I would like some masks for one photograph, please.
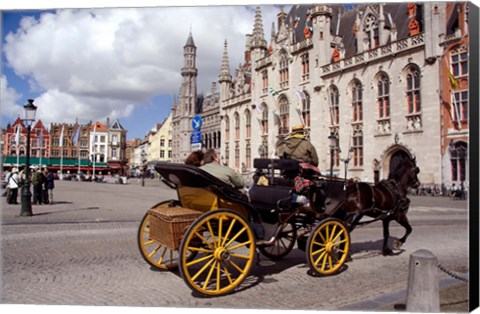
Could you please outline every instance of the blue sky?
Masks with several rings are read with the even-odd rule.
[[[112,121],[116,119],[128,130],[127,139],[142,137],[158,123],[162,122],[170,113],[173,95],[177,96],[182,80],[180,73],[183,63],[183,48],[191,30],[197,48],[198,92],[209,92],[212,82],[217,81],[220,69],[225,39],[228,43],[231,74],[235,74],[235,68],[243,59],[245,47],[245,34],[252,33],[255,7],[237,6],[161,7],[144,8],[101,8],[32,10],[22,9],[10,10],[2,6],[2,72],[1,99],[2,127],[24,113],[22,106],[31,98],[38,107],[37,117],[48,125],[52,122],[85,123],[98,120],[105,123],[107,117]],[[276,22],[276,16],[281,8],[265,4],[262,8],[265,36],[269,39],[272,22]]]

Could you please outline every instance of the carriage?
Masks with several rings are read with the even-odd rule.
[[[259,252],[270,259],[279,259],[285,256],[296,246],[305,252],[307,264],[313,274],[321,276],[333,275],[345,270],[350,248],[350,232],[360,222],[359,208],[349,207],[349,197],[354,196],[366,186],[354,185],[354,191],[350,181],[321,175],[319,170],[289,159],[254,159],[253,183],[246,194],[241,192],[199,168],[191,165],[168,163],[157,163],[155,168],[164,183],[177,191],[177,198],[160,202],[147,211],[141,222],[138,232],[138,243],[141,254],[147,263],[156,269],[167,270],[178,269],[186,284],[196,293],[206,296],[219,296],[233,292],[244,282],[253,266]],[[386,218],[376,214],[377,220]]]

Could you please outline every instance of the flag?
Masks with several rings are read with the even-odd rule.
[[[38,142],[38,146],[41,147],[43,146],[43,130],[40,130],[40,132]]]
[[[260,105],[255,107],[256,111],[257,112],[259,116],[263,116],[263,105]]]
[[[296,89],[296,93],[298,98],[301,100],[305,100],[305,94],[303,93],[304,92],[298,89]]]
[[[276,96],[280,94],[276,91],[276,90],[271,87],[269,87],[269,91],[272,96]]]
[[[72,136],[71,140],[72,144],[72,146],[76,146],[78,142],[79,138],[79,135],[80,127],[78,127],[75,132]]]
[[[92,148],[92,152],[95,153],[95,144],[96,128],[96,124],[95,122],[94,129],[92,135],[91,144]]]
[[[20,128],[21,128],[19,124],[18,124],[16,128],[15,139],[15,144],[17,145],[19,144],[20,132]]]
[[[59,140],[59,147],[63,147],[64,130],[64,125],[63,124]]]
[[[449,70],[449,78],[450,84],[452,89],[456,89],[458,87],[458,83],[457,81],[451,72]]]

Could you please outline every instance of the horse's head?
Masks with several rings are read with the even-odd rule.
[[[420,170],[416,164],[416,158],[415,155],[412,159],[408,158],[406,162],[410,161],[409,162],[406,167],[406,175],[405,173],[406,178],[405,182],[408,187],[417,188],[421,185],[419,178],[418,180],[418,175],[420,171]]]
[[[407,190],[407,188],[418,188],[420,185],[420,181],[418,178],[418,174],[420,171],[416,164],[416,159],[414,156],[413,158],[406,157],[400,163],[393,172],[389,174],[389,179],[396,181],[398,186],[402,187],[402,190]]]

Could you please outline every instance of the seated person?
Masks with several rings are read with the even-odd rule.
[[[196,150],[198,151],[194,151],[186,158],[185,163],[186,164],[193,165],[199,167],[203,165],[204,163],[203,158],[204,160],[204,152],[201,150]]]
[[[304,128],[303,124],[293,126],[291,132],[284,140],[280,140],[277,144],[276,151],[276,155],[281,158],[294,159],[299,161],[303,163],[308,163],[316,167],[318,166],[319,161],[317,153],[315,148],[305,137],[304,132]]]
[[[214,149],[210,149],[205,152],[203,161],[205,162],[200,168],[221,180],[231,185],[236,188],[244,188],[244,182],[242,176],[227,166],[225,166],[220,163],[220,159]]]

